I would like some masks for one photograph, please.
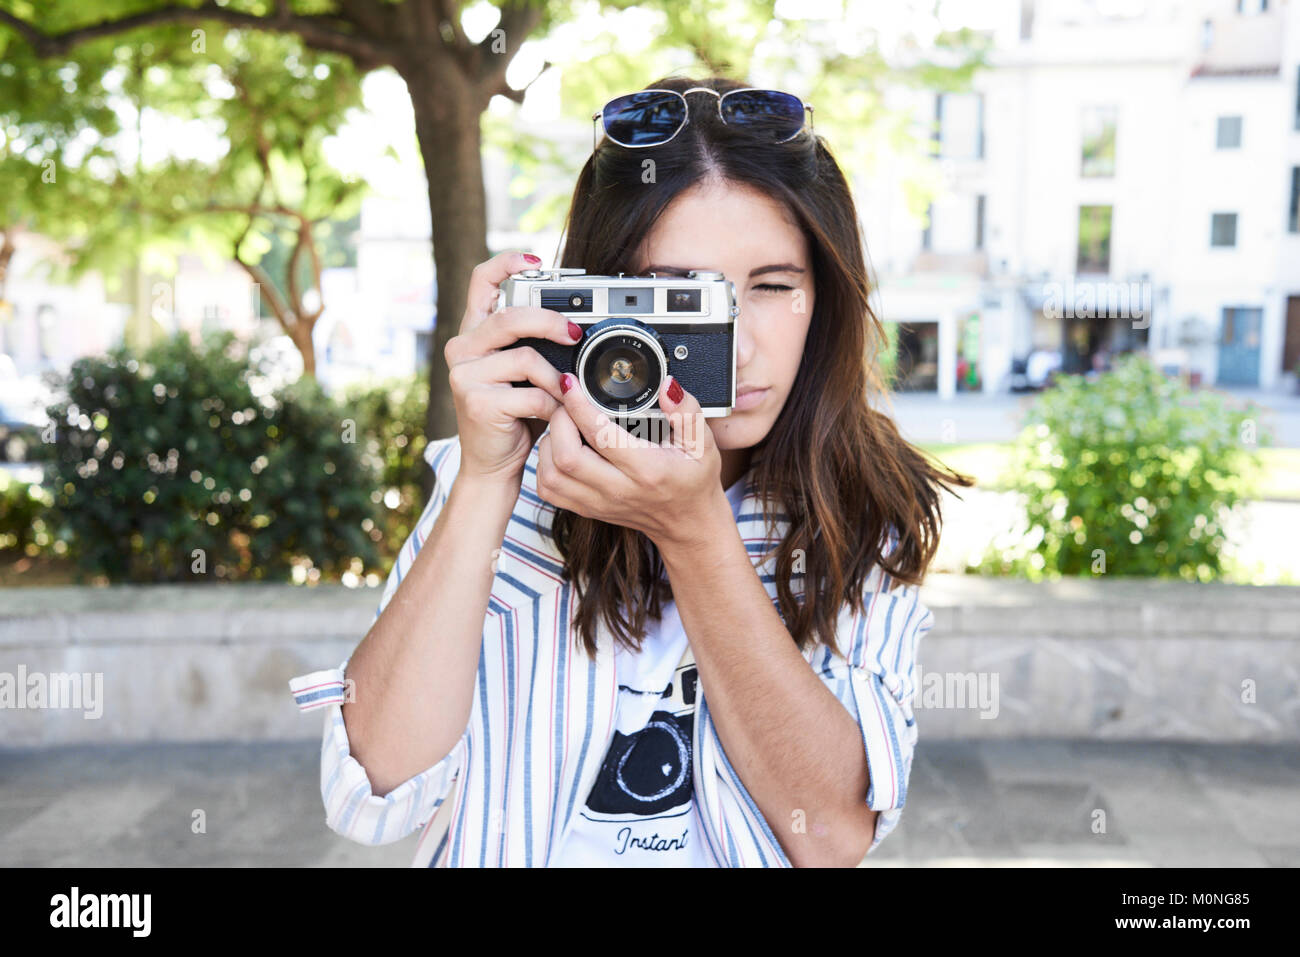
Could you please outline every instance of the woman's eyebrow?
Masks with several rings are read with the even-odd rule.
[[[805,269],[790,263],[780,263],[767,265],[756,268],[749,273],[750,278],[774,272],[783,272],[804,273]],[[645,272],[685,274],[690,271],[689,268],[664,265],[651,265],[646,268]]]

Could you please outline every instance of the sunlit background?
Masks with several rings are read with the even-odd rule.
[[[450,251],[521,249],[554,264],[575,177],[593,147],[593,111],[663,75],[719,72],[802,96],[854,188],[873,274],[888,394],[875,399],[910,441],[978,483],[944,500],[943,538],[922,594],[937,618],[922,647],[926,677],[979,691],[993,715],[918,686],[920,742],[904,824],[873,860],[884,863],[1296,864],[1295,774],[1300,695],[1294,652],[1300,533],[1300,5],[1294,0],[1135,0],[538,2],[539,20],[501,37],[498,4],[468,3],[441,40],[463,51],[502,41],[504,79],[460,133],[430,140],[428,121],[464,92],[403,73],[229,20],[112,32],[42,58],[29,40],[151,6],[151,0],[0,0],[0,416],[0,682],[18,670],[96,674],[105,681],[102,721],[58,709],[4,711],[0,753],[0,864],[407,863],[411,844],[361,848],[325,831],[316,790],[318,722],[301,720],[286,690],[289,676],[336,665],[367,631],[382,583],[430,493],[422,452],[447,382],[428,378],[438,336],[459,323],[463,302],[446,305],[460,277],[433,265]],[[481,157],[486,220],[435,238],[432,198],[467,195],[479,179],[437,178],[448,155]],[[266,16],[273,2],[230,0],[232,16]],[[212,840],[191,829],[194,809],[213,809]]]
[[[1300,354],[1300,75],[1300,14],[1278,0],[958,2],[932,4],[776,3],[773,15],[738,1],[689,6],[712,15],[719,36],[745,49],[749,82],[792,90],[815,105],[815,122],[853,181],[876,279],[876,309],[890,339],[881,359],[898,392],[893,408],[906,434],[981,482],[962,502],[950,500],[948,530],[936,569],[993,571],[988,554],[1033,534],[1008,468],[1027,404],[1059,376],[1101,376],[1122,355],[1137,352],[1194,395],[1218,390],[1248,412],[1240,443],[1261,471],[1231,515],[1204,514],[1200,521],[1228,532],[1209,577],[1258,582],[1296,582],[1300,507],[1300,436],[1295,395]],[[254,347],[269,382],[292,382],[302,375],[307,347],[326,393],[413,378],[426,369],[437,316],[427,185],[407,85],[391,68],[369,71],[310,161],[346,185],[346,202],[315,205],[311,237],[320,277],[303,272],[300,310],[320,313],[296,343],[269,301],[284,292],[293,234],[268,216],[251,222],[237,263],[221,230],[168,226],[103,236],[104,224],[76,222],[77,209],[27,211],[11,202],[0,291],[0,397],[8,442],[8,496],[50,500],[32,431],[42,429],[75,360],[124,344],[138,351],[169,336],[227,331]],[[668,43],[674,30],[693,36],[682,9],[651,4],[613,12],[593,2],[523,43],[506,72],[519,102],[494,96],[482,118],[489,249],[532,249],[552,263],[573,180],[592,143],[591,113],[607,99],[673,70],[704,70],[697,52]],[[187,163],[213,177],[233,176],[234,125],[218,106],[238,102],[227,61],[193,65],[187,95],[177,96],[175,75],[136,46],[110,48],[102,82],[108,125],[75,130],[59,143],[59,173],[115,181],[114,195],[175,190],[183,207],[200,180],[165,177]],[[5,581],[59,581],[73,540],[47,525],[31,535],[11,531]],[[10,175],[48,162],[54,142],[29,105],[0,114],[0,147]],[[331,64],[306,51],[285,55],[285,68],[328,90]],[[485,1],[465,7],[461,24],[471,42],[490,36],[498,9]],[[244,50],[252,34],[228,29],[205,38],[229,52]],[[387,511],[411,509],[417,496],[392,486],[379,492]],[[89,95],[74,66],[57,71],[66,92]],[[349,564],[348,581],[373,580],[380,566]],[[319,580],[311,561],[293,564],[295,581]],[[274,170],[292,193],[303,174],[288,168]],[[1019,569],[1032,575],[1046,565],[1041,555]]]

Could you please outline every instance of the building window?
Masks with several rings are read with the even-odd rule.
[[[1237,213],[1212,213],[1210,246],[1215,247],[1236,247]]]
[[[985,195],[981,194],[976,197],[976,213],[975,242],[974,246],[975,250],[983,250],[985,246],[985,231],[986,199]]]
[[[1095,205],[1079,207],[1077,273],[1091,272],[1108,273],[1110,264],[1109,260],[1110,252],[1112,216],[1113,207],[1109,205]]]
[[[1222,116],[1217,118],[1216,137],[1216,149],[1232,149],[1239,148],[1241,144],[1242,120],[1241,116]]]
[[[930,251],[932,246],[932,232],[934,213],[934,205],[932,201],[927,207],[926,220],[921,239],[921,248],[925,251]]]
[[[1084,108],[1081,126],[1082,138],[1081,175],[1085,177],[1109,177],[1115,174],[1116,112],[1114,107],[1090,106]]]
[[[966,159],[983,158],[983,94],[953,94],[941,93],[936,95],[936,114],[938,155],[945,158]]]
[[[1291,184],[1288,225],[1288,231],[1292,233],[1300,232],[1300,167],[1292,167],[1291,174]]]
[[[202,310],[200,328],[204,333],[221,328],[223,316],[223,309],[219,303],[208,303],[203,306]]]

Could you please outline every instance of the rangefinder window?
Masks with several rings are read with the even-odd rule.
[[[693,289],[671,289],[667,289],[667,312],[701,312],[701,290],[697,288]]]
[[[651,314],[654,310],[654,289],[648,287],[634,288],[620,287],[610,288],[608,295],[608,308],[610,312],[622,314]]]

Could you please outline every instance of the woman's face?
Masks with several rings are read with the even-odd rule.
[[[814,281],[806,239],[781,204],[746,186],[729,183],[703,183],[679,195],[664,212],[641,247],[636,272],[681,273],[691,269],[720,271],[734,283],[740,312],[736,332],[736,409],[726,417],[707,419],[719,450],[747,449],[764,440],[790,393],[802,356],[814,304]],[[741,393],[751,389],[763,390],[746,397]]]

